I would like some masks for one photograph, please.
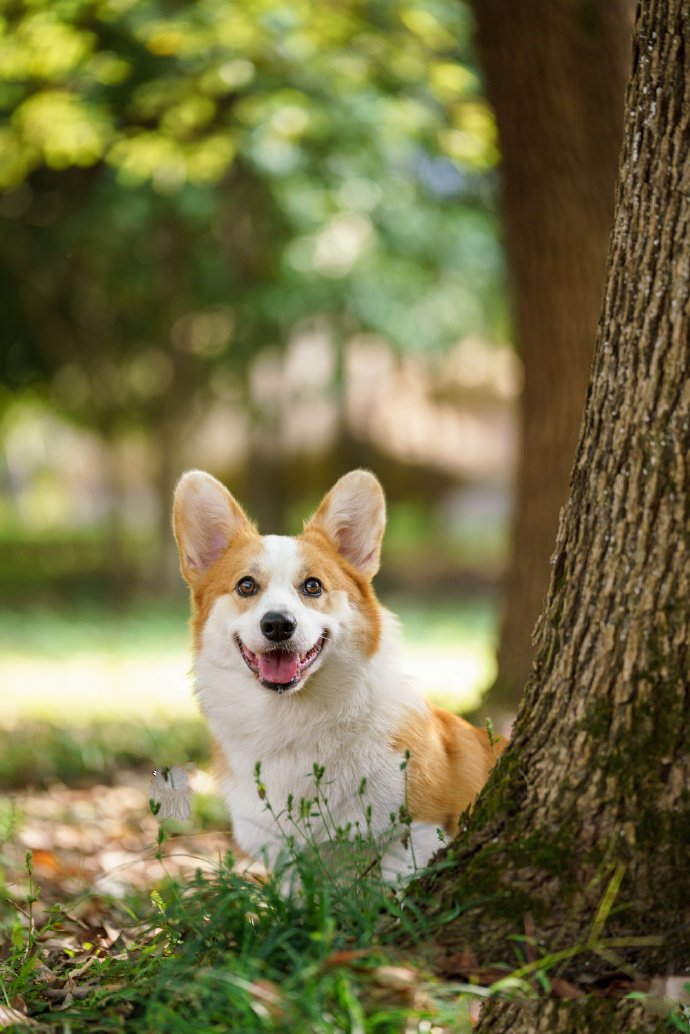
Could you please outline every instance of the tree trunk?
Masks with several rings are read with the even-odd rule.
[[[520,445],[516,478],[511,560],[505,583],[505,604],[499,651],[499,676],[488,702],[493,712],[515,711],[530,670],[532,655],[531,634],[545,598],[559,510],[565,501],[591,366],[593,341],[602,300],[607,249],[613,218],[615,184],[623,121],[623,103],[630,58],[631,12],[630,0],[475,0],[480,53],[497,119],[502,152],[503,212],[509,272],[513,292],[515,339],[524,363],[525,381],[520,413]]]
[[[552,1000],[543,1000],[538,1002],[490,1002],[482,1009],[480,1026],[475,1029],[487,1034],[625,1034],[670,1034],[670,1029],[665,1017],[651,1015],[649,1010],[639,1002],[621,1001],[614,1006],[606,1000],[587,1002],[559,1002]]]
[[[481,962],[519,964],[521,939],[530,931],[537,955],[563,951],[569,979],[585,983],[589,973],[603,976],[622,960],[642,974],[690,974],[690,39],[690,6],[686,0],[646,0],[638,9],[614,227],[593,371],[568,499],[561,518],[548,597],[537,632],[535,666],[518,714],[513,740],[451,850],[454,864],[423,883],[418,896],[428,914],[463,907],[462,914],[440,930],[439,939],[452,954],[470,944]]]

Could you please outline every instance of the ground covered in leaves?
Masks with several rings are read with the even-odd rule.
[[[142,772],[122,770],[115,785],[95,785],[74,790],[58,783],[45,789],[18,791],[3,799],[0,833],[0,868],[6,905],[0,925],[4,1010],[0,1009],[0,1024],[27,1022],[28,1013],[64,1012],[89,999],[95,991],[108,994],[126,987],[126,973],[110,979],[114,963],[133,964],[132,952],[144,951],[156,942],[155,931],[137,925],[151,910],[151,896],[163,884],[188,882],[197,871],[209,874],[217,870],[230,846],[229,834],[213,830],[178,835],[171,830],[161,839],[159,825],[148,804],[148,775]],[[130,1010],[125,1001],[115,1008],[112,1022],[106,1021],[103,1029],[117,1029],[117,1015],[126,1016]]]
[[[527,931],[525,942],[511,947],[511,961],[480,969],[469,953],[445,958],[434,952],[434,933],[426,920],[370,872],[360,869],[347,876],[327,858],[304,856],[273,878],[238,855],[208,777],[200,772],[191,822],[160,824],[148,805],[149,773],[123,768],[109,784],[69,788],[62,784],[16,792],[4,799],[0,832],[0,870],[3,880],[0,922],[0,1029],[31,1029],[48,1033],[118,1031],[204,1034],[217,1031],[412,1032],[431,1034],[471,1031],[485,998],[508,995],[581,999],[590,995],[564,978],[557,963],[539,958]],[[655,998],[656,1020],[666,1011],[668,1029],[690,1032],[689,1020],[681,1005],[670,1010],[662,998],[683,997],[684,987],[637,985],[629,978],[617,980],[616,996]],[[299,890],[286,890],[286,883],[298,872]],[[591,989],[590,996],[611,993],[610,989]]]
[[[116,783],[72,790],[59,783],[43,790],[14,793],[3,810],[0,854],[5,902],[0,929],[0,1028],[29,1027],[46,1031],[184,1031],[309,1029],[317,1031],[366,1030],[462,1031],[470,1029],[482,988],[468,997],[462,986],[435,978],[428,967],[397,956],[392,940],[377,936],[386,919],[409,925],[394,894],[374,878],[343,884],[312,858],[300,869],[301,892],[285,895],[285,886],[235,853],[202,773],[191,823],[158,823],[148,804],[148,774],[123,769]],[[213,826],[189,834],[184,827]]]

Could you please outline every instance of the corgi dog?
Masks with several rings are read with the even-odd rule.
[[[273,864],[285,843],[285,818],[292,815],[293,802],[313,800],[315,771],[322,773],[328,809],[308,815],[307,829],[292,821],[288,832],[299,842],[327,840],[334,830],[362,830],[381,843],[383,877],[394,880],[425,864],[439,848],[440,829],[453,836],[460,816],[480,791],[502,747],[463,719],[425,701],[402,669],[398,620],[376,600],[371,581],[377,571],[386,517],[385,497],[377,479],[367,471],[355,470],[339,479],[298,536],[260,535],[234,497],[218,480],[200,470],[184,473],[175,490],[173,522],[183,576],[191,591],[195,689],[211,730],[222,790],[232,816],[234,837],[243,852]],[[406,824],[391,834],[391,816],[407,815]]]

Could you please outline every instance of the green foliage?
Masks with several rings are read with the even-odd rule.
[[[380,879],[378,845],[365,832],[350,840],[349,832],[333,830],[328,844],[297,852],[286,835],[286,853],[270,875],[257,879],[241,872],[230,854],[212,875],[198,873],[186,888],[164,879],[146,901],[129,902],[130,919],[111,952],[100,950],[91,963],[48,955],[52,969],[46,968],[43,942],[65,926],[67,908],[53,908],[37,929],[30,910],[38,895],[31,878],[31,858],[27,856],[28,892],[16,907],[21,920],[0,924],[0,940],[7,948],[0,966],[2,988],[8,1002],[21,996],[33,1015],[49,1023],[56,1018],[46,1010],[49,1002],[61,1002],[59,1018],[73,1029],[190,1032],[232,1029],[245,1031],[306,1029],[326,1032],[357,1029],[366,1032],[400,1030],[407,1019],[416,1025],[432,1018],[446,1030],[470,1031],[468,1000],[452,985],[434,979],[418,958],[413,969],[396,953],[395,940],[402,932],[418,943],[432,934],[422,914]],[[323,770],[315,766],[314,798],[296,807],[300,814],[327,807],[327,787]],[[158,841],[158,858],[168,830],[162,825]],[[400,835],[399,824],[390,833]]]
[[[178,720],[153,725],[142,720],[127,720],[94,722],[82,727],[55,724],[43,721],[29,721],[14,729],[0,729],[0,789],[46,786],[56,782],[65,782],[72,786],[90,784],[96,781],[107,784],[120,775],[123,769],[150,767],[159,759],[172,763],[179,758],[193,757],[200,765],[206,763],[209,753],[208,734],[201,720]],[[211,808],[203,802],[204,815]]]
[[[496,288],[498,257],[493,216],[487,203],[486,171],[496,162],[495,130],[468,51],[468,9],[450,0],[348,0],[344,3],[219,0],[26,0],[4,4],[0,27],[0,179],[7,192],[0,203],[3,316],[9,342],[2,380],[11,390],[49,384],[52,403],[110,436],[126,422],[154,426],[193,412],[212,396],[243,398],[243,370],[258,346],[284,344],[297,321],[318,312],[346,331],[379,331],[402,347],[441,347],[469,329],[492,329],[501,317]]]
[[[600,1000],[601,989],[591,998],[561,978],[562,966],[582,954],[601,951],[611,961],[620,942],[601,940],[540,956],[530,938],[517,939],[512,946],[527,962],[488,967],[489,985],[475,975],[468,984],[433,974],[433,945],[449,915],[426,915],[399,891],[395,893],[363,859],[360,844],[338,837],[327,852],[288,852],[271,875],[257,879],[241,871],[229,853],[213,874],[197,873],[186,887],[164,879],[145,899],[132,899],[124,906],[130,918],[109,951],[102,948],[84,962],[85,951],[45,952],[42,943],[63,935],[70,925],[69,906],[54,905],[40,924],[33,923],[32,908],[40,894],[32,879],[31,852],[26,856],[27,893],[0,922],[0,940],[5,948],[0,966],[0,986],[7,1002],[20,1000],[40,1023],[96,1032],[165,1030],[177,1034],[227,1030],[287,1032],[300,1029],[326,1034],[355,1029],[364,1033],[401,1031],[469,1032],[472,1028],[469,1006],[474,998],[519,998],[523,1003],[543,997],[577,996],[581,1010]],[[655,1030],[687,1030],[687,1007],[636,989],[625,997],[650,1001],[660,1018]],[[610,883],[597,913],[602,926],[617,890]],[[454,864],[451,856],[431,864],[429,875]],[[161,827],[159,846],[167,835]]]
[[[412,1010],[401,1001],[376,1000],[376,969],[390,960],[389,952],[375,932],[382,917],[392,918],[409,930],[414,923],[388,888],[370,876],[340,887],[334,877],[318,871],[312,859],[298,862],[301,888],[285,896],[275,876],[260,888],[225,868],[212,883],[199,877],[184,900],[170,900],[164,912],[165,934],[175,944],[174,953],[162,960],[140,1005],[141,1015],[131,1020],[133,1030],[162,1029],[178,1031],[217,1029],[230,1018],[237,1028],[247,1031],[305,1029],[328,1032],[355,1028],[368,1031],[395,1030],[411,1012],[418,1021],[437,1012],[439,1008]],[[465,1003],[446,1002],[442,1018],[459,1024],[453,1029],[470,1029]],[[346,952],[358,953],[357,966],[348,965]]]
[[[20,604],[30,600],[34,605],[43,600],[81,599],[85,597],[102,595],[107,575],[112,569],[112,559],[102,535],[98,536],[98,529],[59,535],[49,535],[3,528],[0,544],[0,569],[2,573],[2,590],[4,598]],[[0,626],[0,639],[4,632]]]

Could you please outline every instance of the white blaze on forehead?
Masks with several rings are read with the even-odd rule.
[[[266,572],[267,582],[265,588],[268,596],[274,597],[284,591],[293,591],[301,572],[301,558],[297,542],[292,537],[275,535],[267,535],[262,537],[262,553],[260,559],[261,568]]]

